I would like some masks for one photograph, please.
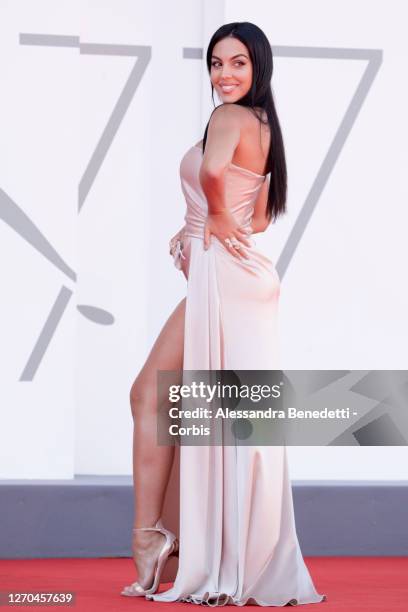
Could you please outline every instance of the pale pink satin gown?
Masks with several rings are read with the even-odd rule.
[[[325,597],[316,591],[300,550],[295,527],[291,487],[289,479],[285,446],[180,446],[180,544],[178,572],[172,589],[147,597],[161,602],[184,601],[213,606],[230,604],[239,606],[252,603],[264,606],[278,606],[304,604],[323,601]],[[239,260],[233,257],[213,235],[207,252],[203,247],[203,234],[207,213],[207,201],[199,181],[199,171],[202,159],[202,147],[195,145],[188,150],[180,164],[181,184],[187,206],[183,258],[177,253],[175,264],[180,266],[187,279],[184,355],[184,370],[233,369],[264,370],[279,369],[277,318],[280,282],[273,263],[255,248],[255,240],[251,238],[252,247],[247,249],[250,260]],[[249,226],[257,194],[266,177],[231,163],[225,177],[226,202],[238,222],[244,227]]]

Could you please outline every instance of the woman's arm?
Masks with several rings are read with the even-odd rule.
[[[226,210],[224,181],[227,169],[233,157],[236,148],[240,140],[240,127],[242,110],[238,105],[223,104],[215,109],[211,116],[208,128],[205,152],[204,153],[199,175],[200,182],[207,199],[209,213],[214,214]]]
[[[232,244],[241,242],[247,246],[251,246],[246,237],[246,233],[235,220],[230,210],[226,207],[225,196],[225,175],[233,157],[236,148],[240,140],[241,132],[240,127],[245,117],[245,110],[238,105],[230,104],[224,104],[214,109],[208,127],[206,146],[199,174],[199,179],[208,203],[208,217],[205,229],[204,242],[204,247],[208,248],[211,234],[215,235],[230,253],[237,258],[248,258],[244,251],[236,249]]]

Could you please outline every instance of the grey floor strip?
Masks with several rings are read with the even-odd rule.
[[[69,480],[36,481],[8,480],[0,481],[0,558],[101,557],[130,557],[130,533],[133,516],[132,476],[98,476],[88,475]],[[345,482],[313,481],[299,483],[293,480],[292,485],[298,535],[303,554],[307,556],[408,556],[408,533],[405,512],[408,505],[408,482]]]

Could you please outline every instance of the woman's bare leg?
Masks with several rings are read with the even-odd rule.
[[[153,526],[161,516],[166,489],[174,457],[174,446],[157,446],[157,407],[165,398],[158,397],[157,382],[157,370],[182,370],[184,337],[185,297],[177,306],[168,319],[154,344],[142,369],[132,385],[130,399],[134,423],[133,446],[133,473],[135,505],[134,527],[142,527]],[[149,588],[153,578],[154,564],[164,540],[164,536],[160,533],[148,531],[139,531],[133,534],[133,553],[138,575],[138,582],[145,588]]]

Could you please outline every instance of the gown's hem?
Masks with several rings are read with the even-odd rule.
[[[225,606],[226,605],[245,606],[249,602],[253,605],[257,605],[263,607],[283,607],[289,605],[294,606],[311,604],[312,603],[320,603],[327,600],[327,596],[324,594],[320,596],[320,599],[314,600],[299,601],[298,599],[292,598],[285,602],[281,603],[275,603],[265,602],[253,596],[249,596],[240,600],[224,593],[212,592],[206,592],[202,597],[193,595],[181,596],[172,600],[168,600],[156,598],[155,595],[146,596],[147,599],[166,602],[181,602],[190,603],[198,605],[205,605],[211,607]],[[157,596],[163,595],[166,593],[162,593]]]

